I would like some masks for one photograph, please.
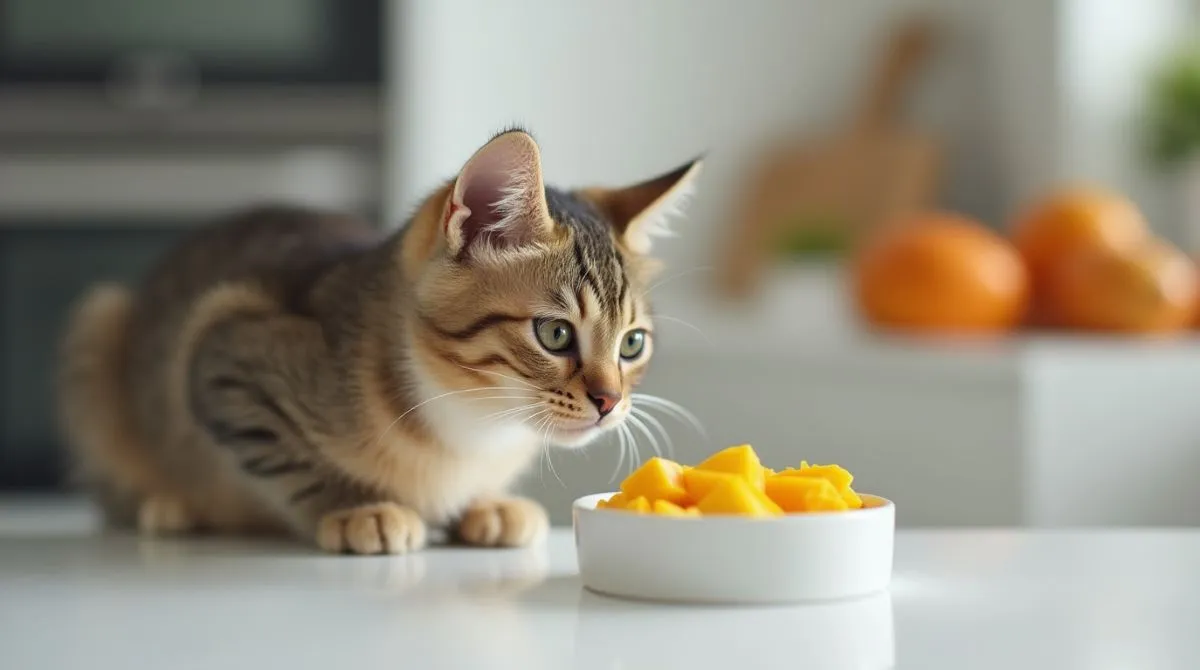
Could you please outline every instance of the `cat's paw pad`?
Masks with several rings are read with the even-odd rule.
[[[138,529],[145,534],[167,534],[184,533],[194,528],[195,520],[183,501],[177,497],[156,495],[148,497],[141,502],[138,511]]]
[[[494,547],[518,547],[530,545],[546,537],[549,525],[546,511],[536,502],[520,498],[505,498],[475,503],[465,511],[458,527],[458,536],[462,541],[472,545]]]
[[[411,509],[394,503],[378,503],[328,513],[320,520],[317,533],[317,544],[322,549],[334,553],[377,554],[402,554],[422,548],[426,540],[426,527],[419,515]]]

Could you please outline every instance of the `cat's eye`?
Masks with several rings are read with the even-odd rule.
[[[574,343],[574,327],[568,322],[561,319],[537,320],[534,325],[536,337],[541,345],[550,352],[560,353],[570,350]]]
[[[623,359],[632,360],[640,356],[645,349],[646,331],[642,329],[636,329],[630,331],[624,335],[620,348],[620,355]]]

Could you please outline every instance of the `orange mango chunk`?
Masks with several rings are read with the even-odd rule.
[[[853,475],[845,469],[837,465],[810,465],[802,461],[800,468],[788,468],[777,474],[784,476],[820,477],[827,480],[839,490],[849,489],[853,481]]]
[[[645,514],[652,513],[651,503],[644,497],[640,496],[630,500],[625,506],[625,510]]]
[[[761,491],[742,477],[729,477],[720,482],[713,490],[698,503],[697,507],[702,515],[735,515],[757,517],[771,517],[783,514],[782,509]]]
[[[693,468],[684,471],[682,476],[684,487],[690,501],[697,502],[709,495],[715,488],[723,482],[730,479],[742,479],[737,475],[728,473]]]
[[[658,457],[649,460],[626,478],[621,485],[621,492],[631,498],[644,497],[650,502],[662,500],[677,504],[684,502],[689,497],[682,480],[683,470],[677,463]]]
[[[622,493],[617,493],[605,500],[601,500],[597,502],[597,509],[623,509],[629,500],[626,495]]]
[[[839,511],[847,509],[848,505],[834,486],[827,479],[812,477],[799,477],[778,475],[767,480],[765,486],[767,496],[787,512]]]
[[[760,490],[763,488],[765,476],[763,467],[757,455],[749,444],[744,444],[723,449],[695,466],[695,470],[722,472],[741,476],[750,484]]]
[[[851,487],[853,476],[849,471],[837,465],[810,465],[802,460],[801,467],[794,469],[787,469],[777,474],[781,476],[822,478],[830,482],[835,488],[850,509],[858,509],[862,507],[862,500]]]
[[[846,504],[848,509],[861,509],[863,506],[863,502],[860,496],[851,488],[847,488],[844,490],[840,490],[839,495]]]
[[[652,505],[652,510],[654,514],[668,516],[699,516],[699,511],[694,508],[685,508],[665,500],[656,500]]]

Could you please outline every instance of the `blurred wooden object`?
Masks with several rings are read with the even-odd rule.
[[[849,116],[849,123],[829,137],[786,141],[764,153],[757,168],[750,175],[750,185],[741,204],[731,242],[724,246],[726,257],[719,262],[721,290],[731,297],[744,297],[756,291],[764,266],[776,257],[785,236],[832,225],[842,228],[836,233],[853,239],[901,212],[932,204],[940,174],[940,149],[932,139],[904,126],[899,117],[901,105],[933,43],[933,25],[922,19],[912,19],[893,31],[855,113]]]

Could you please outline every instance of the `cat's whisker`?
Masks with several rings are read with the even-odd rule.
[[[647,438],[656,456],[661,457],[663,454],[657,438],[640,418],[632,414],[627,417],[627,421]]]
[[[502,410],[480,417],[479,421],[485,421],[490,419],[496,421],[518,415],[524,412],[534,410],[545,405],[541,402],[537,402],[529,404]],[[528,420],[533,417],[527,417],[523,420]]]
[[[548,391],[546,389],[536,385],[526,380],[524,380],[497,372],[488,370],[471,367],[459,364],[459,367],[469,371],[501,377],[510,380],[539,391]]]
[[[405,417],[417,409],[436,400],[452,396],[475,392],[509,390],[505,387],[477,387],[479,388],[457,390],[446,392],[420,402],[406,410],[398,416],[384,429],[376,440],[374,445],[378,446],[394,426],[400,422]]]
[[[521,423],[528,425],[534,421],[545,417],[546,414],[550,414],[550,408],[546,408],[522,418]]]
[[[695,332],[705,341],[708,346],[714,346],[712,339],[703,331],[695,325],[683,319],[665,314],[655,313],[652,319],[659,320],[663,320],[677,323],[691,329]]]
[[[562,487],[566,489],[566,485],[558,474],[553,464],[551,445],[551,433],[553,426],[554,417],[552,413],[544,422],[545,425],[542,446],[543,451],[546,455],[546,461],[552,474]]]
[[[626,424],[627,432],[631,441],[631,443],[634,447],[634,453],[636,457],[636,461],[632,467],[633,471],[641,466],[643,459],[640,448],[635,438],[633,430]]]
[[[540,442],[541,429],[551,417],[543,416],[533,428],[533,431],[539,442],[538,472],[540,485],[544,488],[545,484],[544,474],[546,469],[543,464],[547,457],[548,451]]]
[[[674,454],[674,449],[673,442],[668,432],[663,424],[646,409],[635,407],[631,407],[631,411],[659,432],[665,443],[667,456],[673,458]]]
[[[630,471],[636,470],[641,464],[640,450],[632,431],[627,423],[620,424],[620,429],[625,435],[630,445],[631,459],[631,466]]]
[[[516,413],[523,410],[541,407],[544,407],[544,403],[540,401],[535,402],[496,411],[486,415],[480,418],[490,418],[511,413]]]
[[[679,404],[654,395],[643,393],[632,393],[631,397],[635,406],[639,402],[663,411],[679,421],[689,423],[696,432],[705,438],[709,437],[707,431],[697,417],[691,412]]]
[[[468,402],[476,402],[494,400],[532,400],[537,396],[527,395],[518,395],[516,396],[510,395],[504,396],[490,396],[471,398],[464,399]]]
[[[625,454],[627,448],[625,434],[620,428],[623,426],[619,426],[617,431],[615,431],[618,441],[618,461],[612,475],[609,480],[610,484],[616,482],[619,475],[624,464]]]
[[[662,279],[648,287],[641,295],[644,297],[660,286],[664,285],[686,276],[700,272],[715,270],[713,266],[698,266],[674,274]]]

